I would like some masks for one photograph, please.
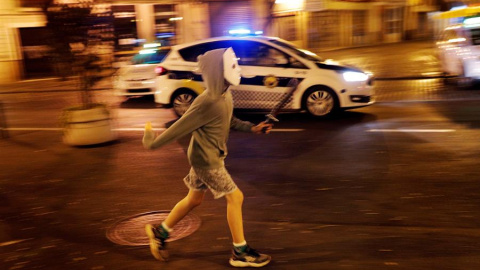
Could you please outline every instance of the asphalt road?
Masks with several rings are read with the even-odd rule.
[[[442,87],[439,91],[457,94],[448,100],[443,94],[419,94],[420,89],[393,81],[383,86],[387,89],[403,89],[403,95],[384,94],[384,100],[370,107],[350,111],[331,119],[319,120],[309,118],[302,114],[282,114],[274,132],[266,136],[234,132],[230,136],[227,168],[245,194],[244,214],[247,239],[252,246],[273,256],[269,269],[456,269],[461,270],[480,269],[480,222],[478,211],[480,204],[480,141],[480,101],[475,90],[470,90],[465,97]],[[58,121],[60,109],[75,101],[78,92],[58,92],[7,94],[1,96],[5,106],[10,138],[0,140],[0,265],[2,269],[228,269],[230,242],[223,199],[213,200],[209,194],[203,204],[193,212],[202,222],[199,228],[186,238],[171,243],[172,260],[167,263],[155,262],[146,246],[117,245],[106,237],[106,233],[117,221],[142,213],[169,209],[187,192],[181,180],[189,169],[185,154],[188,137],[154,152],[145,151],[141,146],[142,129],[145,121],[152,121],[155,127],[163,127],[175,118],[170,110],[156,107],[151,99],[134,99],[124,102],[101,90],[98,99],[110,101],[115,110],[120,136],[118,142],[98,147],[70,147],[62,144]],[[256,122],[263,120],[263,114],[237,114],[239,118]],[[403,96],[418,95],[415,99],[399,99]]]

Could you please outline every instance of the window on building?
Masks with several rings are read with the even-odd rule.
[[[297,34],[296,20],[296,16],[295,15],[291,15],[289,16],[277,17],[278,29],[278,34],[280,38],[290,41],[294,41],[298,39]]]
[[[175,21],[170,19],[176,17],[175,8],[174,10],[174,5],[162,5],[156,4],[158,5],[154,5],[155,19],[155,35],[158,42],[162,44],[162,46],[167,46],[172,45],[172,40],[175,36]]]
[[[402,23],[402,8],[391,8],[386,10],[385,17],[385,28],[386,32],[384,33],[388,34],[401,33]]]
[[[307,34],[308,36],[308,47],[313,49],[339,46],[340,38],[340,33],[339,29],[340,23],[340,11],[332,10],[325,10],[327,11],[312,12],[310,20],[308,22]]]
[[[127,50],[137,46],[138,41],[137,36],[136,20],[135,5],[113,5],[112,10],[114,18],[114,29],[116,42],[115,43],[117,49],[122,50]]]
[[[255,13],[252,9],[251,1],[209,1],[210,30],[211,35],[212,37],[219,36],[224,36],[229,35],[229,30],[244,29],[249,29],[254,31],[259,29],[253,29],[253,16]]]
[[[30,78],[43,77],[53,74],[54,68],[57,69],[58,75],[66,69],[61,65],[53,66],[49,60],[49,56],[51,53],[51,48],[48,43],[50,33],[46,27],[33,27],[29,28],[19,28],[20,39],[23,57],[23,68],[24,68],[22,76],[24,78]]]
[[[19,3],[20,7],[29,8],[39,8],[45,5],[45,3],[49,0],[20,0]]]
[[[363,10],[354,10],[353,12],[352,25],[352,29],[353,45],[361,45],[366,43],[367,29],[367,11]]]

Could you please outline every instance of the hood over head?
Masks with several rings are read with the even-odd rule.
[[[223,55],[227,49],[214,49],[216,50],[211,50],[202,55],[198,56],[198,67],[201,72],[204,83],[209,95],[219,96],[222,95],[225,89],[224,66],[223,59]]]

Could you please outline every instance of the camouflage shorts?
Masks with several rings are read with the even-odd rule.
[[[209,189],[212,193],[215,199],[221,198],[221,197],[234,191],[237,187],[227,170],[223,167],[216,169],[201,169],[192,167],[188,175],[184,179],[185,184],[189,189],[196,190],[205,190]]]

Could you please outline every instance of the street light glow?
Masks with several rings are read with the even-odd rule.
[[[178,21],[183,20],[183,17],[173,17],[168,19],[170,20],[168,21]]]
[[[279,11],[286,12],[299,11],[303,9],[305,2],[304,0],[299,0],[295,1],[289,0],[276,0],[274,4],[278,5],[276,9]]]

